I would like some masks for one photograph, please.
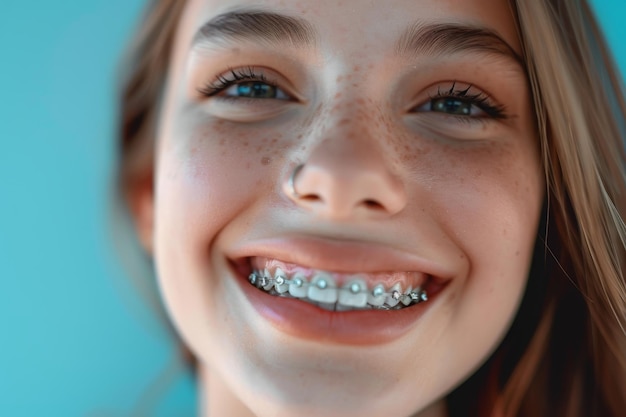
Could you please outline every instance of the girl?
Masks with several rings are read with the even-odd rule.
[[[155,0],[137,38],[122,101],[121,190],[133,216],[141,242],[154,261],[161,293],[173,324],[196,359],[203,416],[622,416],[626,411],[626,312],[625,261],[624,104],[622,88],[588,5],[582,0],[394,0],[387,2],[335,1]]]

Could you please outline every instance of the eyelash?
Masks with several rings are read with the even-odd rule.
[[[469,94],[469,90],[474,86],[470,85],[464,89],[457,89],[455,80],[449,90],[443,92],[439,86],[436,95],[429,95],[431,101],[443,98],[454,98],[476,107],[485,112],[486,116],[468,116],[450,115],[467,122],[485,119],[506,119],[505,106],[489,104],[493,100],[485,93],[481,92],[474,94]],[[275,88],[279,88],[278,84],[269,80],[262,72],[258,72],[254,67],[244,67],[236,69],[230,68],[226,74],[218,75],[215,80],[198,89],[198,92],[205,97],[212,97],[243,81],[250,81],[263,83]]]
[[[456,116],[460,119],[482,119],[486,118],[499,119],[505,119],[507,118],[505,105],[494,105],[489,103],[493,101],[490,96],[483,92],[481,92],[474,94],[468,94],[469,90],[474,86],[470,85],[464,89],[456,89],[456,82],[455,80],[449,90],[441,92],[441,87],[438,87],[437,92],[434,96],[429,95],[431,101],[442,98],[455,98],[477,107],[488,115],[482,117]]]
[[[215,81],[209,83],[198,89],[198,92],[205,97],[212,97],[227,89],[232,86],[244,81],[251,81],[264,83],[273,87],[278,88],[277,84],[267,79],[265,75],[256,71],[253,67],[243,67],[245,68],[231,69],[225,74],[217,76]]]

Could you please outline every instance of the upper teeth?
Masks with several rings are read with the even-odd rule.
[[[397,309],[428,300],[427,293],[419,288],[413,289],[409,287],[403,290],[398,282],[387,290],[383,284],[378,284],[369,290],[366,281],[357,277],[350,280],[340,287],[337,286],[331,274],[324,272],[319,272],[313,275],[309,281],[303,273],[297,272],[290,277],[280,268],[276,268],[273,275],[266,269],[262,271],[253,271],[249,277],[249,281],[255,286],[273,294],[285,297],[291,297],[316,302],[319,306],[330,309],[336,309],[341,306],[343,311],[350,308],[365,309]]]

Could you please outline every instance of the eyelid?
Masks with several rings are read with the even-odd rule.
[[[454,81],[443,81],[432,85],[425,90],[428,96],[426,99],[416,100],[419,104],[413,105],[409,108],[409,113],[416,113],[415,110],[425,106],[437,98],[456,98],[462,101],[468,102],[482,111],[484,115],[469,116],[455,115],[442,112],[429,111],[417,111],[417,113],[436,113],[440,115],[455,116],[461,119],[475,119],[498,120],[507,119],[508,117],[506,106],[500,104],[494,99],[492,95],[473,84]]]
[[[236,100],[246,100],[246,98],[239,98],[232,96],[219,96],[217,95],[236,85],[247,82],[261,82],[282,90],[289,99],[274,99],[279,100],[295,102],[303,102],[303,96],[297,92],[295,88],[288,79],[275,70],[265,67],[249,65],[243,66],[231,67],[215,76],[212,81],[206,82],[200,87],[196,89],[200,99],[214,98]],[[260,99],[250,99],[254,101]]]
[[[242,124],[262,122],[273,119],[277,119],[293,111],[306,102],[293,86],[289,78],[274,69],[266,67],[246,65],[228,67],[220,72],[214,72],[209,82],[200,79],[194,92],[198,105],[209,115],[216,118]],[[222,94],[230,88],[246,82],[253,82],[256,80],[280,88],[290,99],[274,98],[260,98]],[[238,71],[243,73],[243,77],[237,75]]]

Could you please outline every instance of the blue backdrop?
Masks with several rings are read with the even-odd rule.
[[[113,157],[115,77],[117,60],[140,11],[143,0],[76,0],[48,1],[0,0],[0,391],[0,416],[24,417],[37,416],[136,416],[141,413],[134,406],[146,388],[164,368],[173,367],[176,376],[155,405],[155,416],[179,417],[195,415],[194,383],[191,376],[176,370],[175,346],[167,330],[132,285],[114,252],[108,220],[110,204],[108,198]],[[626,71],[625,0],[594,0],[595,5],[622,71]]]

